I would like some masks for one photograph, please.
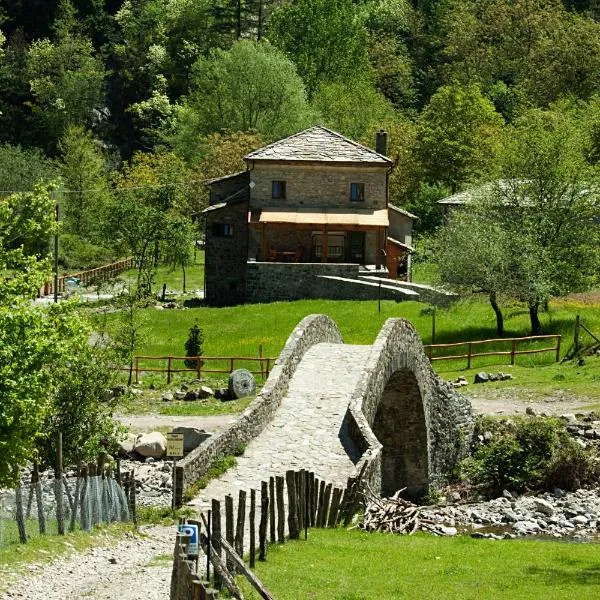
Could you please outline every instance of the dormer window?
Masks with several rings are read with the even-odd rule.
[[[354,202],[362,202],[365,200],[364,191],[364,183],[351,183],[350,194],[350,200]]]
[[[272,199],[286,199],[286,182],[281,180],[272,180]]]

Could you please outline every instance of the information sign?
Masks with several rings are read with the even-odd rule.
[[[184,456],[184,433],[166,433],[167,441],[167,456],[173,458],[180,458]]]

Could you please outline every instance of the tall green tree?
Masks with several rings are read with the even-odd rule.
[[[503,119],[496,111],[492,103],[484,97],[476,84],[462,85],[456,82],[450,85],[441,87],[433,96],[429,104],[419,116],[419,156],[423,166],[425,179],[431,183],[442,183],[450,187],[453,193],[467,182],[476,181],[493,175],[500,146],[500,137],[503,125]]]
[[[63,185],[67,191],[63,193],[63,215],[66,230],[70,233],[78,235],[89,241],[102,242],[102,222],[106,217],[106,212],[110,194],[107,176],[107,165],[101,149],[89,130],[86,130],[79,126],[72,125],[68,127],[58,146],[60,157],[59,168]]]
[[[178,112],[176,128],[180,135],[188,135],[187,130],[205,135],[217,131],[258,131],[267,139],[275,139],[293,133],[310,122],[310,113],[303,84],[290,60],[274,47],[266,42],[257,43],[246,41],[238,41],[227,51],[215,50],[209,58],[199,60],[195,65],[191,91],[186,102]]]
[[[357,77],[361,79],[368,68],[368,59],[366,49],[367,32],[364,22],[364,14],[359,5],[351,0],[297,0],[296,2],[280,4],[273,12],[268,26],[268,37],[271,42],[286,53],[296,65],[310,98],[321,84],[337,81],[346,81],[349,85]]]

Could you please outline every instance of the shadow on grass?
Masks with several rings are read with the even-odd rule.
[[[534,566],[527,568],[524,572],[529,576],[535,576],[539,577],[538,582],[550,586],[561,586],[574,584],[600,587],[600,565],[583,566],[583,561],[571,560],[560,561],[571,565],[571,568],[560,568],[559,566],[542,568]]]

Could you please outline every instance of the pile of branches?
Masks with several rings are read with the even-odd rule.
[[[375,531],[391,533],[413,535],[417,530],[427,531],[439,535],[444,535],[441,526],[432,519],[421,514],[426,507],[417,505],[400,497],[406,488],[397,491],[392,497],[382,498],[376,495],[367,483],[363,488],[362,494],[365,500],[365,510],[360,528],[366,531]]]

